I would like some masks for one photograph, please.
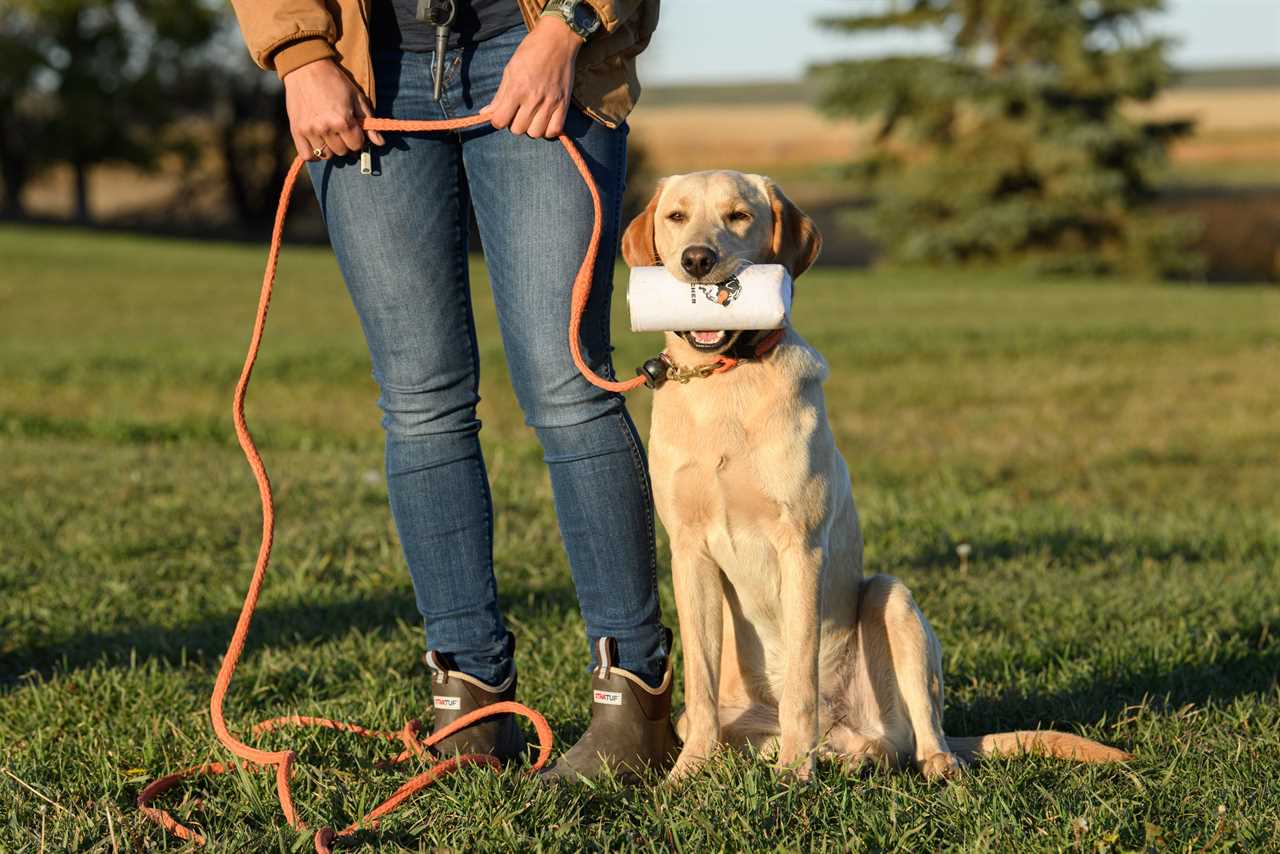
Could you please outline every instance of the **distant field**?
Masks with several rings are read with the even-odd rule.
[[[1173,287],[1126,281],[1029,281],[1014,273],[867,273],[823,267],[800,280],[795,324],[829,358],[828,413],[850,468],[867,541],[868,569],[901,576],[929,616],[945,648],[946,728],[955,734],[1054,726],[1114,743],[1137,755],[1126,767],[1083,767],[1033,757],[990,762],[949,786],[930,786],[911,773],[852,778],[824,765],[811,788],[779,788],[763,760],[721,759],[684,789],[547,788],[513,774],[452,777],[391,818],[363,850],[676,851],[1277,851],[1280,821],[1280,292],[1261,288]],[[0,852],[189,850],[139,818],[132,805],[143,783],[170,769],[226,757],[208,729],[207,695],[245,589],[260,529],[254,484],[231,435],[228,407],[257,295],[263,248],[0,226]],[[278,492],[280,515],[275,561],[227,712],[234,732],[272,714],[317,714],[389,728],[430,712],[420,629],[386,504],[374,389],[358,327],[327,249],[289,247],[282,260],[280,286],[247,410]],[[476,267],[483,435],[498,518],[495,549],[504,607],[520,638],[521,698],[546,713],[563,747],[587,725],[585,646],[538,445],[522,422],[508,382],[482,268]],[[268,776],[244,773],[185,788],[164,801],[211,836],[211,851],[311,851],[310,836],[283,827]],[[404,778],[369,768],[386,751],[313,731],[265,738],[264,744],[302,748],[296,793],[311,826],[356,817]],[[627,334],[618,298],[616,360],[623,374],[656,349],[656,336]],[[666,544],[659,574],[668,619],[673,619]],[[640,392],[630,403],[645,433],[650,400]],[[964,571],[955,557],[959,543],[973,548]]]
[[[838,212],[863,191],[842,177],[841,165],[869,153],[873,125],[828,118],[802,100],[781,98],[781,92],[766,90],[764,103],[743,102],[744,92],[733,88],[725,103],[697,103],[694,98],[642,101],[632,120],[632,134],[643,154],[646,177],[712,168],[731,168],[770,174],[784,185],[789,195],[817,215],[828,238],[827,249],[845,263],[863,264],[874,254],[865,237],[851,230]],[[1280,280],[1280,87],[1223,86],[1203,87],[1172,89],[1151,104],[1132,110],[1137,118],[1187,118],[1197,121],[1196,134],[1172,146],[1169,171],[1163,178],[1167,207],[1197,216],[1204,225],[1200,247],[1207,259],[1210,278],[1236,280],[1243,278]]]
[[[709,104],[809,102],[816,98],[817,88],[811,81],[796,81],[782,82],[765,80],[730,84],[645,87],[645,101],[657,106]],[[1244,66],[1240,67],[1184,69],[1176,72],[1174,89],[1200,88],[1221,89],[1238,87],[1253,88],[1280,88],[1280,66]]]
[[[854,121],[829,119],[811,106],[812,89],[799,84],[761,83],[741,86],[658,88],[646,92],[631,119],[632,138],[643,150],[649,171],[659,174],[725,167],[768,173],[789,181],[789,189],[798,200],[811,204],[846,194],[848,189],[832,178],[835,167],[865,153],[872,128]],[[1248,69],[1196,73],[1187,79],[1194,84],[1172,89],[1152,104],[1133,109],[1136,116],[1192,117],[1199,123],[1195,137],[1178,144],[1174,149],[1172,183],[1203,182],[1237,186],[1280,185],[1280,70]],[[227,214],[216,174],[195,180],[179,190],[175,163],[167,163],[154,173],[141,174],[132,169],[105,167],[92,171],[91,182],[94,215],[103,219],[126,218],[163,208],[163,215],[151,214],[150,218],[177,225],[224,222]],[[65,218],[72,214],[71,178],[69,170],[56,170],[30,189],[26,199],[32,214]]]
[[[731,166],[746,169],[783,172],[845,161],[866,152],[872,128],[851,120],[832,120],[803,101],[737,102],[652,104],[642,100],[632,119],[633,134],[659,173]],[[1280,183],[1280,86],[1240,87],[1172,89],[1153,103],[1132,109],[1133,115],[1146,118],[1189,118],[1197,121],[1197,136],[1178,144],[1172,155],[1175,169],[1207,166],[1274,168],[1272,183]]]

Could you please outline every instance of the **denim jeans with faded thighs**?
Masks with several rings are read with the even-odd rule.
[[[493,685],[504,681],[515,666],[497,596],[493,562],[493,508],[477,420],[479,361],[468,274],[468,212],[475,208],[509,371],[526,422],[537,433],[550,474],[558,520],[594,660],[595,641],[604,635],[617,639],[620,666],[657,685],[668,652],[658,599],[651,490],[643,446],[621,397],[591,386],[573,365],[567,343],[571,286],[591,234],[594,217],[589,191],[558,140],[536,140],[483,126],[458,133],[386,134],[387,145],[372,149],[373,174],[362,174],[358,155],[309,163],[310,174],[346,284],[362,324],[379,390],[390,503],[425,627],[427,645],[459,670]],[[378,116],[422,120],[470,115],[493,99],[506,64],[526,31],[519,27],[492,39],[449,51],[442,99],[432,98],[431,53],[374,50]],[[601,252],[581,330],[585,357],[596,370],[610,377],[609,309],[626,165],[626,127],[610,129],[574,108],[565,129],[583,153],[601,192],[604,216]]]

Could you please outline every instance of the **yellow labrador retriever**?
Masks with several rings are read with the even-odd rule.
[[[771,352],[728,371],[685,383],[667,382],[655,392],[649,444],[656,507],[671,539],[673,576],[684,653],[686,710],[678,725],[685,744],[671,776],[676,780],[696,769],[720,743],[776,752],[777,767],[806,780],[818,755],[836,756],[849,767],[915,765],[929,778],[953,776],[964,758],[1030,749],[1080,761],[1120,761],[1128,755],[1081,737],[1057,732],[1013,732],[973,738],[947,738],[942,730],[943,686],[940,645],[904,584],[886,575],[863,579],[862,539],[846,466],[827,421],[822,385],[828,369],[822,357],[791,328]],[[662,264],[679,281],[715,284],[727,280],[746,262],[782,263],[797,278],[815,261],[823,242],[814,224],[766,177],[732,172],[705,172],[666,178],[623,236],[623,255],[631,266]],[[749,354],[764,333],[691,330],[666,334],[666,355],[678,369],[705,365],[723,354]]]

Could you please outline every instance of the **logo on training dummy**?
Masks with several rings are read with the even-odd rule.
[[[622,705],[623,701],[623,696],[621,692],[613,692],[601,690],[594,690],[593,695],[593,702],[596,703],[610,705]]]
[[[435,708],[445,710],[460,710],[461,704],[461,698],[448,696],[434,696],[433,703]]]
[[[727,308],[740,295],[741,287],[739,280],[735,277],[722,283],[714,284],[694,285],[693,287],[696,291],[700,291],[705,299]]]

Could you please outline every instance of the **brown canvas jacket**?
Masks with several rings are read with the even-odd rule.
[[[231,0],[245,41],[256,64],[282,76],[310,62],[328,58],[335,59],[372,101],[375,95],[369,45],[368,10],[370,0]],[[658,20],[660,0],[587,0],[600,17],[603,29],[580,50],[575,76],[574,101],[590,116],[611,127],[619,125],[633,108],[641,92],[634,59],[647,46]],[[547,0],[517,0],[527,27],[534,25]]]

